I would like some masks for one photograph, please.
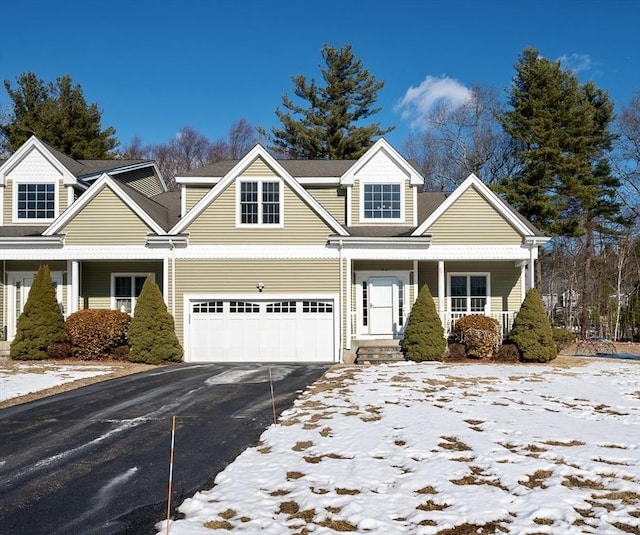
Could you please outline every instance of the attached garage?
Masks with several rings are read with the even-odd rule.
[[[190,362],[322,362],[335,361],[336,319],[334,299],[301,298],[291,299],[224,299],[192,298],[188,300],[189,319],[186,331],[187,347],[186,360]]]

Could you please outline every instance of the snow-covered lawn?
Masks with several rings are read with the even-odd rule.
[[[379,535],[502,533],[596,534],[640,533],[640,363],[617,360],[573,360],[573,367],[561,367],[559,362],[550,365],[446,364],[433,363],[335,367],[299,398],[263,435],[260,444],[245,451],[217,477],[213,488],[188,499],[177,508],[186,518],[170,523],[171,535],[206,535],[234,533],[293,534],[327,534],[353,532]],[[180,451],[178,435],[175,466],[188,462],[188,451]],[[158,525],[159,533],[166,533],[165,522]]]

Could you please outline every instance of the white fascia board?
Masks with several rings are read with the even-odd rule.
[[[59,235],[44,237],[40,236],[24,237],[10,237],[0,238],[0,252],[5,253],[12,249],[43,249],[46,251],[45,255],[49,254],[51,248],[55,249],[64,247],[64,237]]]
[[[352,237],[333,237],[329,238],[329,244],[344,249],[364,247],[367,248],[395,248],[420,249],[425,248],[430,246],[432,240],[431,236],[412,237]]]
[[[339,253],[337,249],[321,246],[252,245],[219,245],[213,246],[203,245],[201,246],[190,246],[184,249],[175,249],[176,258],[185,259],[227,259],[250,260],[260,260],[267,259],[271,260],[284,259],[339,259]]]
[[[311,185],[325,186],[323,185],[332,186],[336,186],[340,185],[340,177],[296,177],[297,182],[302,185],[306,185],[313,186]]]
[[[175,180],[176,184],[180,184],[181,185],[185,184],[200,185],[215,185],[225,177],[176,177]]]
[[[37,137],[31,136],[13,155],[9,157],[5,163],[0,168],[0,184],[5,185],[8,174],[33,150],[37,150],[61,175],[65,185],[74,185],[78,183],[77,179],[47,148]]]
[[[121,246],[117,247],[109,246],[68,246],[49,249],[43,248],[5,249],[3,245],[0,249],[0,260],[34,260],[41,261],[46,260],[50,261],[61,260],[103,260],[107,261],[118,260],[124,261],[133,260],[164,260],[170,253],[169,249],[151,248],[140,246]]]
[[[462,194],[472,187],[475,187],[480,195],[494,208],[513,225],[522,236],[531,236],[531,231],[502,200],[483,183],[476,175],[472,173],[465,180],[412,234],[416,236],[422,234],[458,200]]]
[[[225,177],[216,184],[189,212],[169,233],[174,234],[179,234],[200,215],[205,208],[212,202],[259,157],[265,160],[268,165],[281,177],[288,186],[292,189],[338,234],[347,235],[346,231],[294,178],[258,143],[252,150],[229,171]]]
[[[152,231],[158,234],[166,234],[164,230],[121,189],[108,174],[105,173],[82,194],[79,199],[43,232],[43,236],[49,236],[57,233],[77,215],[101,190],[103,186],[108,188],[117,196],[130,208],[150,227]]]
[[[384,150],[398,166],[406,172],[409,177],[409,183],[413,186],[424,185],[424,179],[416,169],[389,144],[384,138],[379,138],[373,145],[341,178],[341,184],[349,185],[353,185],[356,175],[379,151]]]

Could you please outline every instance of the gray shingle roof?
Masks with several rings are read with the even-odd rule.
[[[292,176],[297,178],[304,177],[339,177],[345,174],[348,169],[357,161],[355,160],[277,160],[280,165]],[[200,168],[178,175],[181,177],[206,177],[217,178],[225,176],[240,160],[225,160],[210,164]]]

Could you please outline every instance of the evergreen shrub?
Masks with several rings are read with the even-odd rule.
[[[67,338],[65,333],[63,316],[56,298],[56,294],[48,265],[42,265],[35,276],[23,311],[17,321],[15,338],[10,345],[10,358],[18,360],[40,360],[59,356],[61,348],[63,350]]]
[[[556,345],[556,349],[558,353],[567,348],[575,341],[575,335],[565,328],[553,328],[552,333],[553,339]]]
[[[174,319],[168,311],[158,286],[151,278],[147,277],[137,301],[133,317],[127,335],[130,348],[129,360],[133,362],[141,362],[151,364],[159,364],[165,361],[178,361],[182,359],[183,351],[175,333],[174,324]]]
[[[514,321],[513,327],[508,338],[517,346],[521,360],[527,361],[547,362],[557,357],[556,345],[553,338],[552,328],[544,308],[542,299],[537,289],[533,288],[528,291],[520,309]]]
[[[437,312],[432,295],[426,283],[421,289],[412,309],[405,329],[404,338],[401,343],[401,347],[406,359],[414,361],[442,361],[447,345],[441,320]]]
[[[489,359],[498,351],[502,338],[500,325],[498,321],[493,318],[487,316],[476,314],[464,316],[457,320],[454,326],[453,332],[455,336],[460,342],[464,343],[468,357]]]
[[[104,359],[121,360],[127,359],[128,348],[126,335],[131,319],[128,314],[117,310],[99,309],[84,309],[71,314],[66,321],[65,328],[71,344],[71,355],[81,360],[100,360]]]

